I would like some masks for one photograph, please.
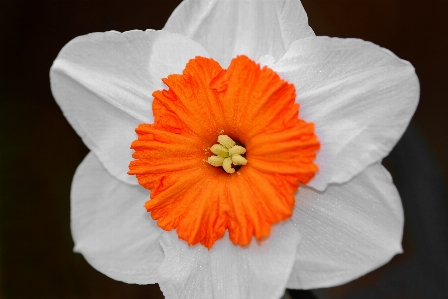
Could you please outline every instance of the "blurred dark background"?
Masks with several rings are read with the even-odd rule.
[[[0,298],[163,298],[157,285],[142,286],[130,285],[115,281],[99,273],[89,266],[81,255],[72,253],[73,243],[70,232],[69,197],[71,181],[76,168],[88,151],[67,122],[52,97],[49,84],[49,68],[62,47],[74,37],[88,33],[112,30],[123,31],[134,29],[161,29],[172,11],[181,2],[177,0],[116,1],[76,1],[62,0],[44,1],[0,0]],[[303,0],[310,24],[316,34],[341,37],[355,37],[374,42],[413,64],[420,79],[421,89],[420,103],[411,128],[386,162],[402,195],[406,219],[404,245],[405,253],[394,258],[391,263],[351,283],[338,287],[314,292],[315,297],[326,298],[448,298],[447,202],[444,187],[448,177],[448,13],[448,0]],[[308,298],[312,293],[292,293],[292,298]]]

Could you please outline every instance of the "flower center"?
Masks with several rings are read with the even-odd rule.
[[[227,173],[231,174],[235,172],[235,168],[231,166],[247,165],[247,160],[242,155],[246,153],[246,149],[242,146],[236,144],[229,136],[225,135],[218,135],[218,144],[214,144],[210,149],[214,156],[210,156],[207,161],[211,165],[217,167],[222,167]]]

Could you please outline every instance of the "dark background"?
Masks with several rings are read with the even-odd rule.
[[[157,285],[139,286],[117,282],[101,274],[88,265],[81,255],[72,253],[73,243],[70,232],[69,205],[70,184],[75,170],[88,151],[67,122],[52,97],[49,84],[49,69],[61,48],[74,37],[92,32],[113,30],[124,31],[134,29],[161,29],[172,11],[181,2],[172,0],[122,1],[40,1],[0,0],[0,298],[162,298]],[[441,190],[448,177],[448,140],[446,133],[448,126],[448,0],[303,0],[303,4],[308,14],[310,24],[317,35],[363,38],[389,49],[401,58],[410,61],[416,69],[421,85],[421,100],[414,118],[414,130],[407,134],[409,143],[403,141],[397,149],[396,158],[387,163],[393,174],[414,173],[411,184],[405,180],[396,182],[403,197],[406,216],[405,253],[394,258],[391,263],[349,284],[317,293],[324,298],[446,298],[448,281],[445,249],[446,205],[438,204],[444,196]],[[400,160],[408,151],[416,155]],[[428,177],[432,178],[428,184],[419,185]],[[428,214],[423,210],[428,206],[432,209]],[[420,265],[415,267],[405,268],[412,263]],[[406,170],[403,165],[418,168]]]

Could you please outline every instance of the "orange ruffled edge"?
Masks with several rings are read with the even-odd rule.
[[[209,58],[197,57],[189,61],[182,74],[173,74],[162,80],[169,89],[155,91],[153,104],[154,124],[140,124],[136,130],[138,137],[131,146],[135,160],[130,163],[128,173],[136,176],[140,184],[151,191],[150,199],[144,206],[161,228],[168,231],[176,229],[179,238],[191,245],[200,243],[209,248],[228,231],[230,239],[234,244],[245,246],[249,244],[253,236],[259,241],[268,236],[272,225],[291,217],[295,201],[294,195],[300,183],[307,183],[314,175],[318,168],[313,162],[320,145],[314,131],[314,125],[298,118],[299,105],[295,103],[295,88],[266,66],[262,68],[246,56],[238,56],[232,60],[227,70],[222,69],[217,62]],[[231,175],[207,163],[207,158],[212,155],[209,148],[216,143],[218,134],[226,134],[246,147],[247,164]]]

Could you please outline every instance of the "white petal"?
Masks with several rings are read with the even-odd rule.
[[[262,68],[263,66],[272,67],[270,66],[276,62],[276,61],[274,57],[268,54],[269,55],[265,55],[259,58],[258,62]]]
[[[259,244],[253,239],[249,247],[243,248],[233,245],[229,239],[227,234],[209,250],[202,245],[188,246],[186,242],[179,240],[175,232],[164,233],[161,239],[161,243],[166,257],[159,269],[160,273],[159,285],[167,299],[181,298],[210,299],[265,299],[280,298],[283,294],[294,260],[296,251],[300,238],[297,229],[291,221],[287,221],[274,227],[269,238]]]
[[[293,41],[315,35],[308,25],[307,15],[300,1],[294,0],[185,0],[178,6],[169,19],[164,29],[184,35],[203,45],[211,56],[226,68],[233,57],[240,54],[245,54],[254,60],[269,53],[277,59],[283,55]]]
[[[129,283],[148,284],[157,282],[157,269],[163,259],[163,253],[159,241],[162,231],[152,219],[143,206],[145,201],[149,199],[149,192],[140,186],[135,186],[124,183],[110,175],[103,167],[96,156],[91,151],[79,166],[74,177],[71,194],[71,228],[76,252],[82,253],[86,260],[96,269],[111,278]]]
[[[159,31],[131,31],[123,33],[116,32],[96,33],[75,38],[64,47],[53,64],[50,74],[52,92],[67,119],[86,144],[99,158],[108,171],[119,179],[128,183],[137,184],[135,177],[127,175],[128,165],[132,158],[131,142],[136,139],[135,129],[141,122],[153,123],[152,106],[152,92],[157,89],[162,89],[164,85],[161,79],[171,73],[181,73],[189,59],[197,55],[208,56],[200,45],[180,35]]]
[[[401,136],[408,124],[417,106],[419,95],[419,84],[414,69],[411,64],[398,58],[392,53],[371,43],[355,39],[343,39],[323,37],[312,37],[294,42],[286,54],[272,68],[284,78],[296,86],[297,100],[301,106],[300,117],[315,124],[318,137],[321,143],[321,149],[315,161],[320,170],[308,185],[319,190],[324,190],[328,183],[345,183],[368,166],[379,161],[388,154]]]
[[[330,184],[325,192],[319,192],[309,187],[302,186],[296,197],[296,204],[293,219],[300,231],[302,238],[298,248],[295,264],[288,282],[288,288],[306,289],[328,287],[342,284],[357,278],[377,268],[386,263],[396,254],[402,252],[401,244],[404,220],[403,211],[399,195],[388,173],[381,164],[374,164],[349,182],[342,185]]]

